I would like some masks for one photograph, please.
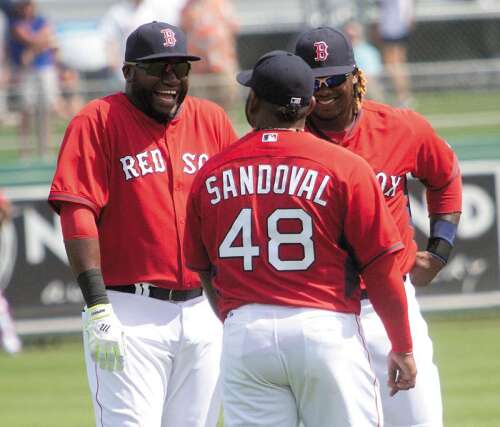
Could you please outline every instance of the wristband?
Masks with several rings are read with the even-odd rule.
[[[106,291],[103,278],[100,269],[90,269],[78,274],[77,280],[86,303],[87,307],[91,307],[100,304],[109,304],[109,300]]]
[[[444,265],[447,263],[451,253],[453,246],[447,241],[440,238],[432,237],[428,240],[427,251],[434,257],[441,261]]]
[[[456,236],[458,225],[449,221],[441,219],[436,220],[431,222],[430,231],[430,238],[438,238],[444,240],[450,244],[453,248],[454,242]]]

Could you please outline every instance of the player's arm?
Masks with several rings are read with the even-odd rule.
[[[416,127],[418,131],[418,143],[416,152],[415,169],[413,173],[426,187],[427,208],[430,220],[430,236],[425,249],[417,252],[414,266],[410,274],[414,286],[427,286],[446,264],[452,251],[459,221],[462,203],[462,180],[457,158],[451,147],[436,134],[428,122],[420,116],[415,115]]]
[[[87,307],[92,307],[98,304],[108,304],[109,302],[100,268],[100,250],[97,227],[94,214],[90,208],[80,204],[67,203],[63,203],[60,212],[61,222],[65,246],[69,261],[82,292]]]
[[[412,353],[412,341],[409,323],[406,296],[403,283],[403,278],[396,253],[403,248],[398,230],[386,205],[380,188],[369,166],[361,158],[352,162],[357,164],[345,182],[346,189],[339,188],[340,195],[344,194],[346,210],[344,220],[344,234],[359,266],[372,304],[383,323],[392,346],[392,350],[388,356],[389,384],[392,393],[414,387],[416,374],[415,362]]]
[[[80,204],[68,203],[63,203],[60,210],[60,214],[65,246],[69,261],[83,295],[86,305],[86,310],[87,319],[84,325],[84,331],[87,335],[89,350],[92,358],[100,367],[111,371],[123,369],[125,348],[123,327],[115,314],[107,296],[103,278],[100,267],[100,248],[96,223],[94,213],[89,207]]]
[[[220,312],[218,306],[218,294],[212,283],[213,275],[213,266],[208,255],[207,249],[204,244],[202,237],[203,232],[199,205],[200,201],[199,186],[203,178],[202,171],[196,177],[191,188],[190,194],[188,199],[186,213],[187,211],[186,223],[183,243],[186,263],[188,268],[198,273],[203,289],[215,314],[220,318]]]
[[[425,286],[429,284],[447,263],[454,247],[454,242],[461,214],[458,212],[447,214],[435,214],[430,217],[430,236],[428,240],[426,250],[417,252],[416,255],[415,263],[410,273],[412,283],[416,286]]]
[[[416,366],[412,353],[413,348],[407,312],[407,301],[396,251],[384,255],[373,262],[362,271],[362,276],[366,286],[371,303],[382,321],[393,348],[388,357],[388,383],[392,396],[400,390],[406,390],[414,387],[417,373]]]

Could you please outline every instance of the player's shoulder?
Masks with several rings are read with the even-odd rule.
[[[103,118],[116,111],[121,114],[125,108],[126,96],[122,93],[115,93],[104,97],[91,100],[75,115],[75,119],[81,118],[94,119]]]
[[[202,120],[207,120],[213,117],[220,116],[225,116],[226,118],[227,114],[223,108],[214,102],[207,99],[200,98],[187,95],[183,102],[183,110],[190,115],[195,115]]]
[[[346,170],[366,163],[363,158],[351,151],[339,145],[331,143],[308,132],[306,132],[304,141],[303,150],[306,157],[323,165],[327,168],[332,169],[335,171],[342,170]]]
[[[369,100],[363,101],[363,114],[374,120],[385,120],[388,122],[402,126],[421,125],[419,124],[428,123],[427,119],[419,113],[408,108],[398,108],[391,105]]]
[[[370,100],[365,100],[362,105],[362,111],[364,122],[376,127],[381,127],[389,132],[394,128],[405,131],[408,135],[419,134],[422,132],[432,131],[432,127],[428,120],[421,114],[413,110],[406,108],[399,108],[386,104]]]
[[[254,137],[254,132],[251,131],[235,141],[231,144],[209,158],[197,175],[208,175],[225,164],[237,159],[240,159],[248,154],[250,143]]]

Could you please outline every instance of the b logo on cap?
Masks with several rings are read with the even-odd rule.
[[[166,43],[162,44],[166,47],[171,47],[175,46],[177,40],[176,39],[174,31],[171,29],[162,29],[161,32],[163,35]]]
[[[328,46],[326,42],[322,41],[314,42],[314,46],[316,51],[316,55],[314,59],[316,62],[320,62],[326,61],[329,55],[328,50]]]

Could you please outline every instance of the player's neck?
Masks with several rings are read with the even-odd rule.
[[[329,119],[322,118],[314,114],[310,115],[310,119],[318,129],[325,131],[340,132],[350,129],[354,123],[357,115],[352,112],[353,111],[349,111],[344,114],[342,114],[334,118],[327,118]]]
[[[260,127],[253,129],[256,131],[272,131],[270,130],[279,131],[292,131],[299,132],[304,131],[304,128],[280,127]]]
[[[298,131],[303,131],[305,127],[305,118],[302,119],[295,122],[286,122],[274,120],[270,117],[265,116],[258,119],[259,120],[255,120],[254,127],[255,130],[265,130]]]

